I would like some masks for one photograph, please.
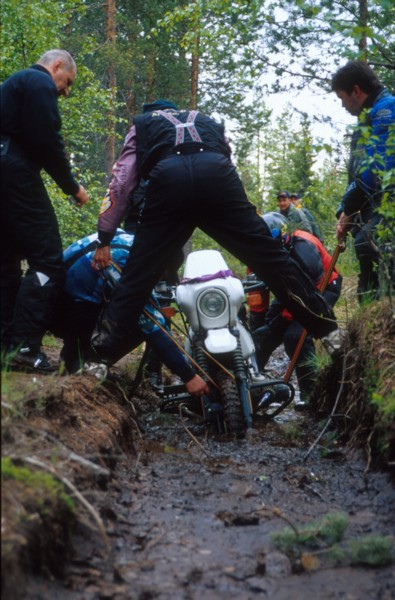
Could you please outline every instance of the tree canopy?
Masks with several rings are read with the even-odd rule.
[[[292,106],[287,107],[284,114],[274,119],[264,102],[268,94],[302,88],[328,90],[330,78],[336,67],[350,58],[367,60],[387,85],[393,88],[395,64],[395,4],[390,0],[233,0],[162,0],[156,3],[137,0],[1,0],[2,27],[1,34],[2,81],[15,71],[34,63],[49,48],[64,47],[77,59],[78,76],[70,99],[60,102],[63,119],[63,133],[74,167],[93,199],[81,219],[52,184],[51,190],[65,243],[94,229],[101,197],[106,188],[111,168],[135,113],[140,111],[143,103],[163,96],[183,107],[199,107],[228,122],[235,158],[250,198],[262,210],[278,188],[288,187],[303,194],[312,207],[323,207],[318,198],[334,171],[343,185],[344,166],[337,155],[329,158],[318,172],[314,166],[320,143],[312,137],[310,115],[296,113]],[[332,195],[324,209],[331,213],[338,198],[340,185],[327,186],[327,193]]]

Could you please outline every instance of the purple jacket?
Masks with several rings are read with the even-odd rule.
[[[117,228],[124,218],[130,202],[131,194],[137,186],[140,178],[137,170],[136,155],[136,131],[135,126],[132,126],[126,136],[123,148],[113,168],[111,180],[107,191],[101,206],[98,223],[99,241],[109,244]]]

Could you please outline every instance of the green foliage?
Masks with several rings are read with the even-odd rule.
[[[63,247],[65,248],[77,239],[84,237],[96,231],[97,227],[97,220],[99,212],[101,200],[98,195],[102,193],[102,188],[94,182],[90,185],[84,180],[84,185],[86,182],[91,197],[89,203],[80,208],[70,204],[67,199],[52,180],[46,177],[46,186],[54,207],[58,221]],[[89,173],[85,172],[85,176]]]
[[[375,391],[372,392],[372,403],[376,405],[383,419],[383,422],[389,424],[395,420],[395,385],[393,385],[389,396],[385,397],[381,394]]]
[[[394,549],[393,538],[373,535],[357,539],[351,540],[349,544],[349,549],[350,561],[352,565],[360,565],[374,567],[381,567],[391,564],[394,558]]]
[[[274,0],[263,3],[262,8],[266,20],[255,56],[259,56],[261,67],[276,77],[275,86],[279,89],[284,89],[283,75],[294,74],[292,86],[295,89],[314,83],[320,87],[328,82],[333,70],[333,64],[344,63],[346,59],[366,59],[373,64],[377,64],[379,74],[384,82],[386,78],[390,83],[392,79],[391,67],[393,63],[394,47],[393,25],[395,18],[395,5],[381,0],[368,0],[364,3],[355,1],[343,0],[336,2],[332,0],[311,0],[296,2],[292,0]],[[364,4],[367,10],[365,15],[363,10]],[[273,87],[272,79],[268,80]]]
[[[83,0],[64,0],[60,2],[54,2],[50,0],[2,0],[1,4],[2,26],[1,34],[2,38],[0,57],[3,71],[2,76],[3,81],[15,71],[25,68],[34,63],[46,51],[52,48],[62,47],[63,33],[69,22],[73,11],[83,10]]]
[[[317,173],[312,176],[309,187],[303,197],[302,204],[311,211],[319,224],[326,245],[330,251],[333,250],[336,244],[335,231],[336,219],[336,212],[338,208],[345,189],[347,185],[347,175],[345,170],[340,168],[337,163],[328,159],[324,163],[322,169]]]
[[[301,529],[287,528],[280,532],[277,532],[272,535],[272,540],[276,547],[285,552],[292,552],[302,546],[315,547],[330,546],[342,540],[347,526],[347,517],[339,512],[324,516],[319,522],[312,522],[305,525]]]
[[[7,479],[11,479],[23,483],[25,486],[37,491],[44,495],[54,499],[58,498],[65,503],[70,510],[74,510],[74,502],[70,496],[65,493],[63,484],[55,479],[51,474],[39,471],[33,471],[27,467],[18,466],[8,457],[1,459],[1,470],[2,478]]]
[[[43,346],[50,348],[61,349],[62,345],[62,343],[60,339],[55,337],[51,334],[46,334],[43,339]]]
[[[343,540],[347,524],[347,517],[339,512],[324,516],[320,521],[308,523],[300,529],[296,527],[287,528],[280,532],[273,533],[271,537],[275,546],[291,557],[302,556],[302,563],[308,565],[311,558],[320,555],[326,555],[335,562],[376,567],[385,566],[391,564],[394,558],[394,543],[393,538],[376,535],[366,536],[352,539],[346,543],[339,545]],[[306,549],[312,554],[305,554]]]

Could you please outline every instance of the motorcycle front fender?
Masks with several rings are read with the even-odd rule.
[[[204,341],[205,346],[207,351],[213,354],[218,354],[232,352],[237,349],[237,338],[230,332],[228,328],[223,328],[219,329],[213,329],[207,331],[207,336]]]

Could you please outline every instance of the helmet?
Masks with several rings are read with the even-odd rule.
[[[287,233],[288,227],[288,221],[281,213],[275,212],[270,212],[263,215],[262,218],[265,222],[269,228],[273,237],[276,238],[281,237]]]

